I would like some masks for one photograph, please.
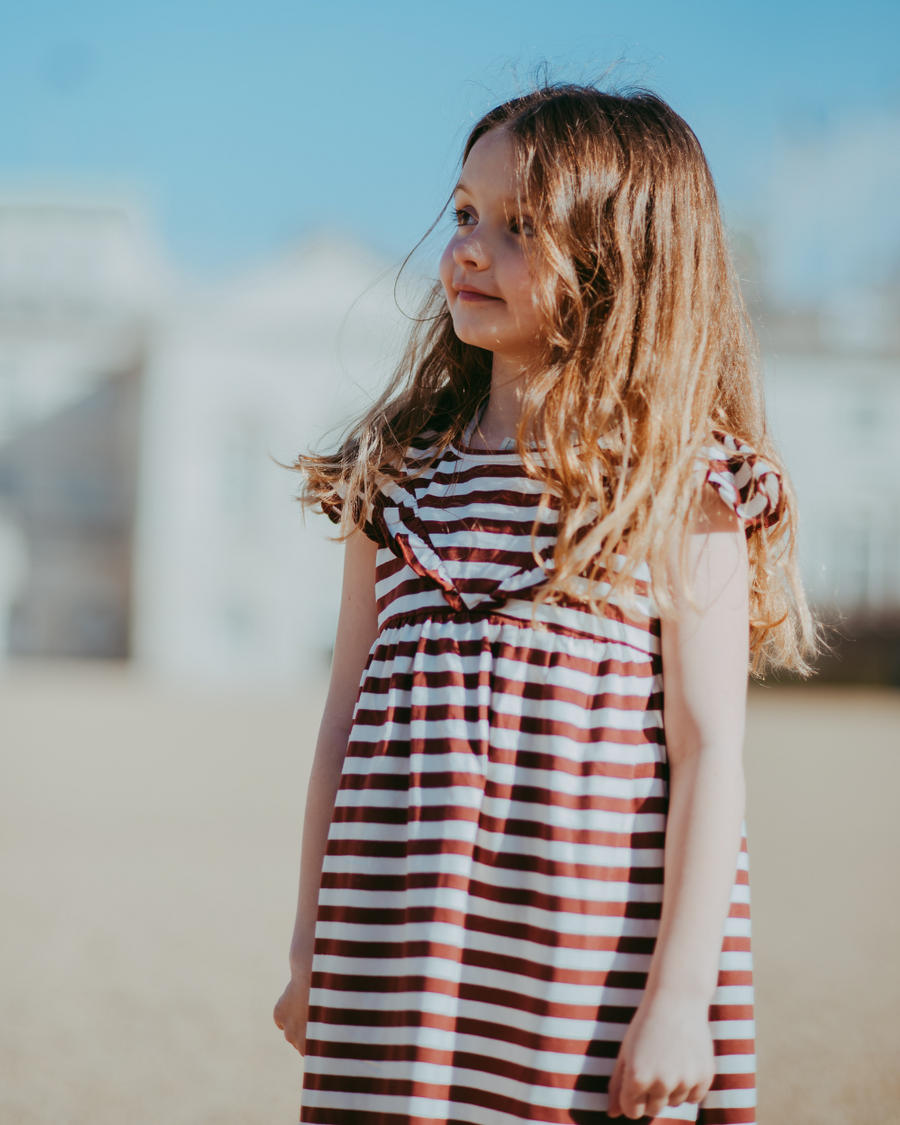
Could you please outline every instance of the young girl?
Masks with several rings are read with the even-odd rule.
[[[302,1121],[340,1125],[511,1125],[515,1122],[601,1122],[609,1118],[751,1123],[754,1119],[752,994],[741,756],[747,667],[780,664],[804,671],[812,627],[793,573],[791,494],[767,435],[748,327],[733,277],[710,172],[694,133],[664,102],[647,92],[614,96],[591,87],[553,86],[503,104],[478,122],[467,141],[454,204],[455,223],[431,306],[392,385],[332,457],[301,457],[307,504],[320,503],[346,538],[344,589],[332,678],[309,789],[290,983],[276,1006],[275,1021],[307,1060]]]

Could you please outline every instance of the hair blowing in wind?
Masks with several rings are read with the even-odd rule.
[[[530,215],[534,232],[530,245],[536,294],[547,328],[523,391],[517,446],[528,472],[545,485],[543,504],[558,508],[557,542],[536,601],[589,600],[599,606],[614,592],[629,596],[638,564],[648,564],[661,611],[671,609],[671,566],[697,505],[704,478],[694,470],[701,450],[721,430],[746,443],[783,475],[779,517],[771,527],[757,526],[749,533],[751,667],[756,674],[779,665],[806,674],[816,637],[797,572],[795,496],[766,429],[759,359],[721,221],[716,189],[700,144],[689,126],[662,100],[650,92],[606,93],[591,86],[551,85],[510,101],[488,112],[474,127],[464,147],[463,162],[479,137],[504,128],[514,143],[520,212]],[[433,431],[435,457],[462,433],[490,392],[491,354],[457,338],[442,289],[436,285],[415,322],[406,351],[387,389],[333,454],[299,456],[295,466],[306,476],[300,499],[308,505],[354,496],[359,502],[343,505],[342,538],[364,524],[380,486],[397,474],[411,442],[425,431]]]

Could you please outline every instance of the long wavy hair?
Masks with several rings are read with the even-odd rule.
[[[605,92],[591,86],[563,84],[544,87],[498,106],[479,120],[465,141],[462,162],[485,132],[503,128],[514,141],[520,211],[530,214],[535,235],[529,242],[536,293],[547,327],[541,350],[525,383],[516,443],[527,473],[545,482],[544,502],[558,505],[557,541],[546,581],[536,592],[537,602],[582,598],[587,576],[590,602],[599,611],[612,595],[630,599],[637,564],[647,563],[662,612],[674,609],[668,561],[681,547],[704,485],[694,463],[713,430],[723,430],[751,446],[782,474],[781,518],[772,527],[755,527],[748,536],[750,564],[750,653],[755,674],[780,665],[806,675],[816,635],[797,572],[794,491],[767,431],[758,354],[721,221],[716,189],[700,144],[687,123],[651,91]],[[305,505],[342,503],[341,539],[364,524],[379,486],[401,473],[405,455],[422,431],[433,431],[434,458],[461,434],[490,393],[492,355],[457,338],[442,287],[436,284],[416,318],[405,353],[383,395],[350,430],[339,450],[326,455],[301,455],[294,466],[306,475],[300,498]]]

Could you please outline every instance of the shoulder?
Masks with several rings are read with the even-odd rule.
[[[780,469],[760,455],[752,445],[722,430],[713,430],[699,452],[695,462],[695,471],[710,488],[703,490],[702,512],[710,518],[724,519],[726,510],[742,521],[749,532],[775,523],[782,517],[784,506],[784,489]]]
[[[737,531],[742,528],[743,523],[734,506],[723,499],[718,489],[708,484],[701,489],[694,515],[688,530],[693,533],[705,534]]]

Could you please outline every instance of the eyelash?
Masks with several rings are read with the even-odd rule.
[[[455,224],[459,227],[467,225],[466,221],[472,217],[471,213],[463,209],[457,209],[453,208],[451,211]],[[511,225],[511,229],[513,233],[520,233],[518,221],[514,221]],[[522,226],[530,229],[532,225],[530,220],[524,219]]]

